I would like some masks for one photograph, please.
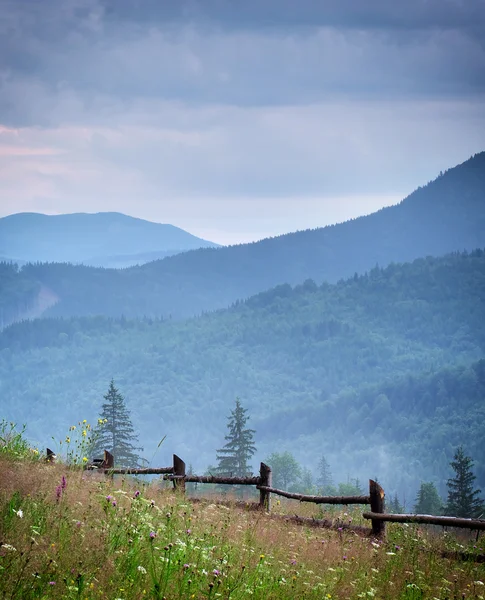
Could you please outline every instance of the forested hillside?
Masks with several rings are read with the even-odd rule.
[[[280,284],[298,284],[310,277],[317,282],[333,282],[368,270],[377,264],[384,267],[393,261],[402,262],[429,255],[437,256],[452,251],[463,251],[485,246],[485,151],[440,176],[435,181],[415,191],[398,205],[384,209],[371,215],[330,227],[293,233],[255,243],[217,249],[196,250],[121,271],[97,269],[64,264],[32,265],[24,267],[23,275],[46,286],[60,300],[44,315],[59,316],[86,315],[171,317],[178,318],[226,307],[235,301]]]
[[[165,433],[168,452],[176,451],[200,469],[213,460],[215,448],[220,447],[226,417],[237,395],[252,414],[251,425],[258,431],[257,444],[262,453],[287,447],[300,454],[340,456],[339,471],[363,469],[362,476],[378,474],[396,478],[395,464],[401,465],[399,478],[431,475],[435,461],[445,464],[453,444],[473,440],[473,449],[483,448],[482,417],[484,378],[483,358],[485,346],[485,253],[479,250],[470,254],[464,253],[371,269],[367,274],[333,284],[308,281],[298,286],[282,285],[220,311],[183,322],[154,319],[131,320],[100,317],[45,319],[11,325],[0,334],[0,393],[6,418],[23,421],[28,414],[29,434],[45,442],[52,434],[61,437],[72,421],[95,418],[110,379],[114,378],[133,410],[133,418],[149,455]],[[423,460],[423,449],[434,452],[433,459]]]

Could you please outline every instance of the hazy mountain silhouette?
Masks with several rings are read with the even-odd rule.
[[[145,316],[184,317],[224,307],[268,288],[285,283],[296,284],[310,278],[319,283],[323,281],[333,282],[369,270],[377,264],[385,266],[392,262],[403,262],[427,255],[439,256],[448,252],[467,250],[485,246],[485,151],[443,174],[426,186],[419,188],[399,204],[370,215],[325,228],[296,232],[250,244],[219,248],[207,248],[181,254],[121,271],[97,269],[70,265],[28,265],[23,268],[23,276],[47,287],[60,300],[44,314],[61,316],[100,314],[125,317]]]
[[[47,215],[36,213],[20,213],[0,218],[0,254],[25,261],[38,262],[66,262],[90,264],[97,266],[125,266],[144,262],[180,252],[203,247],[214,247],[218,245],[200,238],[172,225],[155,223],[118,213],[112,212],[94,214],[80,213],[56,215]],[[149,253],[154,253],[151,259]]]

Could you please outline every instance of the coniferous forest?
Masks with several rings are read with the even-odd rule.
[[[342,225],[284,236],[245,246],[199,250],[121,271],[60,264],[1,265],[0,300],[3,329],[0,335],[0,391],[3,413],[8,420],[27,423],[29,436],[40,444],[62,437],[70,423],[85,418],[96,421],[109,381],[114,380],[124,396],[135,430],[148,457],[166,435],[155,460],[163,463],[175,451],[200,473],[216,460],[216,451],[224,446],[225,420],[238,397],[250,417],[256,451],[253,462],[268,456],[291,454],[303,467],[299,481],[315,479],[322,454],[337,481],[350,481],[376,476],[393,492],[414,496],[422,481],[435,485],[443,497],[452,457],[461,444],[474,460],[478,484],[485,488],[485,359],[485,255],[482,223],[485,215],[484,154],[478,155],[412,194],[398,206]],[[407,262],[392,259],[423,254],[434,243],[434,252]],[[413,230],[406,230],[407,219],[413,218]],[[401,235],[388,235],[393,226]],[[181,292],[186,304],[176,302]],[[183,313],[198,313],[184,320]]]

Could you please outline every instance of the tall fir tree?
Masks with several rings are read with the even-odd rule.
[[[324,455],[322,455],[318,464],[318,472],[317,483],[319,487],[323,494],[329,492],[334,485],[332,475],[330,470],[330,466]]]
[[[472,472],[473,460],[465,454],[462,446],[460,446],[455,453],[454,458],[450,465],[455,472],[455,476],[447,480],[448,494],[446,512],[451,516],[467,518],[478,518],[484,513],[484,505],[483,500],[479,497],[482,490],[474,489],[474,484],[476,477]]]
[[[249,418],[247,415],[247,409],[243,408],[238,397],[235,408],[228,418],[228,433],[225,437],[226,443],[223,448],[217,450],[217,472],[229,475],[227,476],[246,477],[252,470],[249,461],[256,451],[254,443],[254,438],[255,430],[246,428],[246,424]]]
[[[102,410],[95,433],[92,450],[92,457],[102,456],[105,449],[113,454],[116,466],[136,468],[141,460],[138,451],[143,451],[143,448],[135,446],[138,442],[130,417],[130,413],[126,407],[124,398],[115,385],[112,379],[108,391],[104,396],[105,401],[102,406]]]
[[[441,515],[443,511],[443,503],[433,482],[422,482],[418,491],[415,503],[414,510],[415,514]]]

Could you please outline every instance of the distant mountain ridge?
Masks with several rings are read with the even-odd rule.
[[[22,270],[22,277],[45,287],[60,300],[45,312],[44,316],[103,315],[117,317],[165,317],[182,318],[227,307],[237,301],[281,284],[298,284],[308,279],[331,282],[367,272],[376,265],[385,266],[393,262],[406,262],[425,256],[440,256],[447,253],[485,247],[485,151],[441,175],[437,179],[412,193],[399,204],[347,222],[318,229],[297,232],[248,244],[218,248],[204,248],[120,271],[59,264],[41,265],[26,265]]]
[[[15,324],[0,333],[0,395],[6,419],[28,423],[30,434],[45,440],[66,431],[66,425],[83,416],[90,419],[96,415],[110,377],[114,378],[132,405],[134,421],[146,448],[155,448],[162,434],[169,432],[169,451],[179,452],[188,461],[211,461],[225,431],[226,417],[237,395],[251,413],[251,427],[257,431],[257,446],[263,457],[274,450],[290,449],[316,461],[322,452],[335,457],[343,478],[347,473],[345,463],[364,466],[358,477],[373,475],[391,478],[406,476],[408,480],[431,476],[433,459],[439,462],[434,473],[444,476],[455,445],[466,442],[471,453],[479,459],[481,481],[485,483],[483,443],[485,372],[485,251],[479,250],[372,269],[365,275],[318,286],[312,281],[293,287],[287,284],[276,287],[226,309],[185,321],[94,317],[42,319]],[[385,448],[380,459],[376,454],[376,444]],[[423,419],[428,425],[428,432],[423,431]]]
[[[205,247],[219,247],[214,243],[197,237],[173,225],[156,223],[114,212],[94,213],[77,213],[57,215],[46,215],[38,213],[19,213],[0,218],[0,254],[26,262],[66,262],[90,264],[97,266],[126,266],[146,262],[146,255],[153,253],[155,259],[180,252]]]

